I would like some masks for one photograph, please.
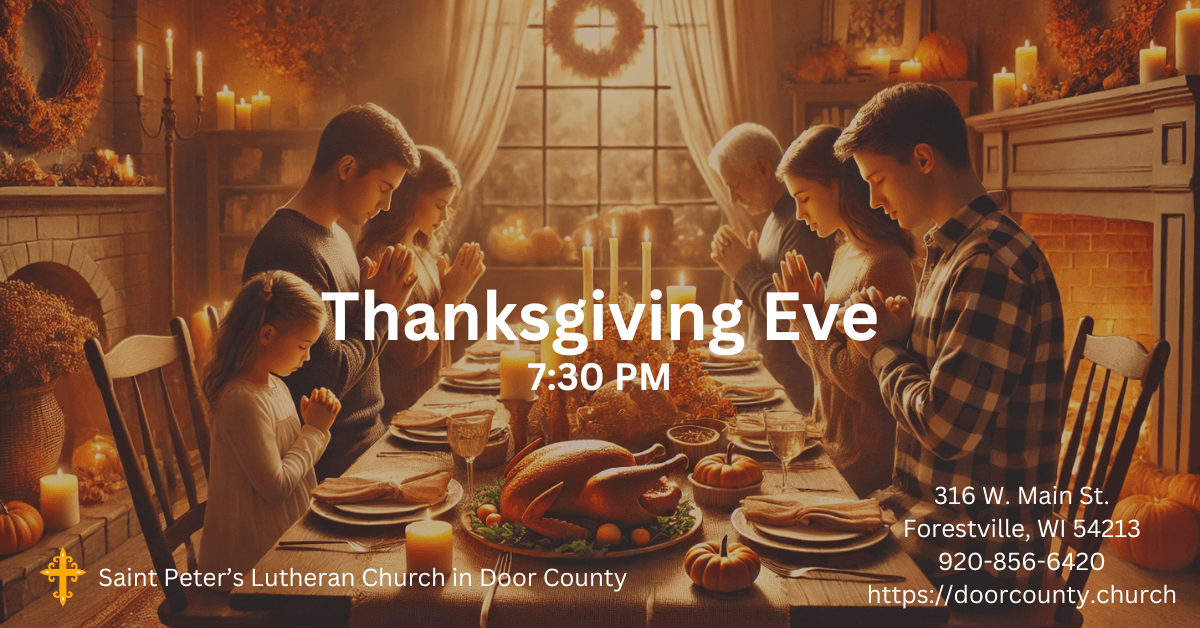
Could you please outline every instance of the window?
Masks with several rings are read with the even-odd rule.
[[[717,212],[710,194],[687,149],[661,61],[657,29],[648,10],[645,39],[633,60],[616,79],[583,79],[562,66],[558,56],[544,44],[542,18],[555,0],[543,0],[533,15],[523,43],[523,64],[514,100],[499,147],[480,188],[485,228],[521,218],[530,229],[549,224],[561,235],[569,237],[586,217],[601,215],[612,206],[671,205],[677,224],[692,214]],[[576,21],[578,40],[594,50],[607,43],[616,33],[612,16],[597,9],[588,9]]]

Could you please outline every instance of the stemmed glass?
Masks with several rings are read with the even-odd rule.
[[[762,414],[768,443],[771,450],[780,460],[783,474],[781,490],[786,493],[789,489],[788,478],[788,469],[789,463],[803,452],[808,428],[810,421],[809,417],[798,411],[781,411],[772,412],[764,411]]]
[[[485,450],[488,440],[493,417],[491,413],[474,413],[463,416],[452,416],[448,418],[447,434],[451,450],[466,461],[468,473],[468,495],[474,495],[473,474],[473,463],[475,458]]]

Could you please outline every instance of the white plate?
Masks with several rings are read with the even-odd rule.
[[[399,439],[415,443],[448,446],[448,441],[446,437],[436,438],[438,437],[428,437],[415,434],[407,431],[397,426],[391,425],[388,432],[393,436]]]
[[[749,362],[700,362],[700,366],[706,371],[713,374],[723,374],[757,370],[762,364],[761,359]]]
[[[730,400],[735,407],[750,407],[764,405],[769,405],[778,403],[787,397],[782,389],[776,389],[769,397],[765,398],[754,399],[745,397],[724,397]]]
[[[399,503],[392,500],[377,499],[372,501],[342,504],[330,504],[336,509],[343,512],[353,514],[374,516],[403,514],[426,508],[427,504]],[[377,470],[352,474],[348,477],[356,477],[374,480],[403,480],[417,473],[401,473],[385,470]]]
[[[480,382],[447,379],[443,377],[439,380],[439,384],[446,389],[476,393],[500,392],[500,384],[499,379]]]
[[[750,522],[753,527],[764,535],[786,542],[801,543],[834,543],[848,541],[872,533],[868,531],[857,531],[839,530],[817,526],[800,525],[792,526],[782,526]]]
[[[778,541],[762,534],[745,518],[742,508],[738,508],[731,514],[731,522],[736,531],[744,538],[764,546],[788,552],[803,554],[836,554],[854,552],[874,546],[888,537],[890,533],[890,528],[885,526],[874,532],[843,544],[829,545],[799,545],[794,543]]]
[[[384,526],[401,524],[425,519],[425,506],[413,512],[381,517],[375,516],[352,515],[340,511],[333,506],[315,499],[310,499],[310,510],[318,516],[330,521],[355,526]],[[431,511],[431,516],[435,517],[453,508],[463,497],[464,489],[456,480],[451,479],[449,483],[447,497],[439,503],[429,507]]]
[[[740,448],[749,451],[763,453],[772,453],[770,449],[769,444],[766,440],[748,439],[733,433],[728,436],[728,440]],[[803,449],[801,455],[821,445],[822,441],[818,438],[807,438]]]

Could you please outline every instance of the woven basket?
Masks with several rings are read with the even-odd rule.
[[[6,500],[14,499],[31,502],[40,478],[55,473],[65,439],[65,424],[64,415],[53,392],[54,382],[42,387],[0,393],[0,453],[0,497]]]

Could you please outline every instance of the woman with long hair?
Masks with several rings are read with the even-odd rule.
[[[842,131],[835,126],[821,125],[807,130],[789,146],[776,173],[796,202],[797,218],[822,237],[836,234],[838,243],[828,279],[810,275],[803,258],[794,252],[787,254],[775,281],[778,291],[799,293],[799,300],[784,302],[797,316],[791,328],[800,335],[795,348],[813,370],[816,389],[813,411],[815,425],[823,432],[825,448],[854,490],[861,496],[891,484],[897,424],[884,405],[877,382],[866,359],[848,344],[848,337],[833,329],[826,340],[816,340],[802,305],[811,303],[822,321],[829,304],[843,304],[858,290],[874,285],[888,294],[914,298],[916,287],[911,261],[916,252],[911,234],[878,210],[871,209],[869,188],[853,160],[843,163],[836,159],[832,147]]]
[[[425,339],[411,340],[404,334],[388,342],[380,359],[380,376],[384,399],[384,417],[409,407],[426,391],[436,383],[441,367],[449,363],[450,353],[444,341],[446,328],[445,305],[463,303],[485,269],[482,251],[477,243],[464,243],[452,262],[446,255],[439,256],[430,248],[436,233],[443,229],[451,216],[450,208],[461,186],[460,176],[456,168],[440,150],[427,146],[418,146],[422,169],[405,177],[393,193],[390,211],[380,213],[365,223],[359,238],[357,256],[375,258],[388,246],[402,244],[415,251],[417,281],[407,304],[393,303],[400,312],[416,302],[433,306],[439,341]]]

